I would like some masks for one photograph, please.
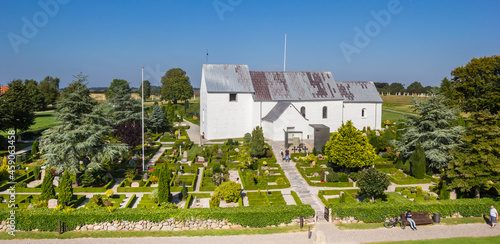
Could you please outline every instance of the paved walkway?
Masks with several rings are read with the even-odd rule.
[[[200,144],[200,126],[192,123],[188,121],[185,120],[183,121],[191,127],[188,130],[187,128],[187,133],[189,137],[190,140],[194,142],[194,144]]]

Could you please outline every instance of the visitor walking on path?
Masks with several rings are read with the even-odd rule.
[[[288,147],[285,151],[285,161],[288,162],[290,161],[289,152]]]
[[[490,218],[491,228],[494,228],[496,224],[496,220],[498,219],[498,213],[494,206],[492,204],[490,211]]]
[[[284,159],[284,153],[282,148],[280,151],[280,154],[283,162]]]
[[[411,229],[413,230],[417,230],[416,225],[413,219],[412,220],[412,215],[411,211],[408,211],[406,214],[406,218],[407,220],[410,224]]]

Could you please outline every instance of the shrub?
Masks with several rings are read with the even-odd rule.
[[[158,177],[158,176],[151,175],[149,179],[152,184],[154,184],[158,183],[159,178]]]
[[[158,203],[158,188],[154,188],[153,190],[148,197],[149,197],[149,199],[156,203]]]
[[[351,172],[349,175],[349,179],[350,177],[352,181],[357,181],[358,177],[358,173],[354,172]]]
[[[446,190],[448,189],[443,188],[440,190],[439,199],[442,200],[446,200],[450,199],[450,191]]]
[[[207,168],[203,171],[205,172],[203,173],[205,177],[211,177],[213,176],[213,172],[212,169]]]
[[[286,182],[284,178],[283,177],[279,177],[278,179],[277,177],[276,184],[278,185],[282,185],[286,184]]]
[[[161,202],[169,202],[171,198],[170,189],[170,180],[169,182],[170,176],[170,172],[167,165],[165,164],[160,170],[159,174],[160,174],[159,180],[158,193],[158,201]]]
[[[139,173],[134,169],[133,168],[128,170],[127,171],[125,174],[125,178],[126,180],[131,182],[131,180],[132,182],[137,175]]]
[[[43,200],[47,200],[55,198],[55,191],[53,183],[54,177],[54,175],[48,170],[46,170],[46,174],[42,183],[42,187],[41,198]]]
[[[417,145],[410,159],[411,165],[411,172],[414,177],[418,179],[423,179],[425,175],[426,171],[426,158],[424,150],[420,144],[421,143],[417,143]]]
[[[343,173],[339,173],[339,181],[342,182],[349,182],[349,178],[347,174]]]
[[[40,166],[34,166],[33,171],[34,176],[35,180],[40,180]]]
[[[209,201],[209,204],[210,208],[214,208],[219,207],[220,203],[220,195],[218,193],[214,192],[214,193],[211,197]]]
[[[95,179],[91,171],[87,169],[83,175],[82,174],[81,180],[82,178],[82,183],[84,187],[88,187],[93,185],[95,181]]]
[[[237,202],[238,200],[241,196],[241,185],[232,181],[227,181],[229,182],[224,182],[223,184],[216,188],[215,193],[213,194],[220,192],[220,194],[224,199],[227,202]]]
[[[103,202],[103,206],[108,207],[113,205],[111,201],[107,199],[104,201]]]
[[[252,171],[248,170],[250,171],[245,171],[245,186],[254,186],[255,184],[255,179],[253,171]]]
[[[326,181],[329,182],[339,182],[340,178],[339,174],[335,172],[328,174],[326,178]]]
[[[213,173],[223,173],[223,171],[221,167],[220,163],[215,163],[212,168]],[[216,143],[215,145],[217,145]]]
[[[62,177],[59,185],[59,189],[58,202],[66,206],[72,198],[73,196],[73,192],[72,183],[69,171],[65,171]]]
[[[367,169],[363,169],[359,174],[359,178],[356,185],[360,188],[360,193],[368,195],[373,201],[375,196],[381,195],[387,189],[390,184],[389,177],[384,173],[373,168],[369,168]]]
[[[421,186],[417,186],[416,189],[416,196],[419,197],[423,197],[425,196],[425,192],[423,190]]]
[[[410,172],[411,169],[410,164],[410,160],[408,160],[403,164],[402,169],[404,172]]]
[[[106,198],[111,198],[113,196],[114,192],[112,189],[107,189],[109,190],[106,190],[105,195],[108,197]]]
[[[180,194],[181,198],[179,199],[186,200],[188,196],[188,191],[184,181],[183,180],[182,189],[180,193],[181,195]]]
[[[26,188],[27,187],[27,183],[23,181],[24,182],[18,182],[15,186],[18,188]]]

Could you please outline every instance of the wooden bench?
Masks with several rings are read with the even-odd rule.
[[[428,224],[432,224],[433,222],[432,218],[430,216],[428,211],[423,211],[421,212],[412,212],[412,218],[415,222],[416,225]],[[406,225],[409,226],[409,223],[406,218],[406,212],[403,212],[401,216]]]

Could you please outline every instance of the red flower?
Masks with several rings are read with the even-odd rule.
[[[325,183],[325,181],[323,180],[321,180],[321,183]]]

